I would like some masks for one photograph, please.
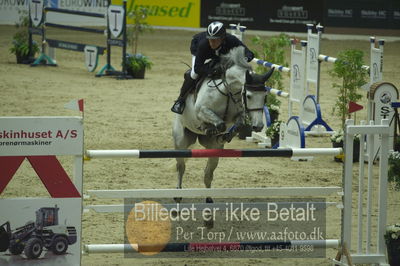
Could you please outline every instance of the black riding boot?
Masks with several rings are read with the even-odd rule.
[[[189,92],[194,88],[196,81],[191,78],[190,74],[190,70],[184,74],[184,81],[182,86],[180,90],[180,93],[178,98],[175,102],[171,109],[171,111],[176,113],[178,114],[182,114],[184,110],[185,106],[185,100]]]

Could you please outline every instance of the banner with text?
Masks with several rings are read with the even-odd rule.
[[[147,23],[153,26],[161,26],[184,27],[189,27],[196,28],[200,27],[199,23],[200,19],[200,0],[172,0],[168,1],[162,0],[127,0],[127,24],[133,24],[133,19],[130,15],[130,13],[143,8],[147,9]],[[114,0],[113,3],[117,5],[122,4],[122,0]]]
[[[77,155],[82,154],[83,130],[82,119],[78,117],[5,117],[0,118],[0,147],[2,156],[33,155]]]
[[[325,26],[338,27],[370,28],[391,29],[400,29],[400,2],[392,0],[372,0],[364,1],[326,0],[326,7],[324,16]]]
[[[265,1],[259,0],[248,1],[240,0],[231,0],[227,1],[221,0],[214,1],[208,0],[203,0],[201,11],[201,26],[205,27],[211,22],[217,20],[224,22],[226,24],[235,23],[239,23],[253,30],[267,30],[293,32],[304,32],[306,28],[304,24],[311,23],[315,24],[322,23],[323,15],[323,1],[313,0],[306,1],[302,0]]]
[[[183,202],[177,203],[170,199],[133,199],[125,199],[125,258],[181,258],[185,257],[198,258],[236,258],[305,257],[324,258],[326,254],[323,248],[326,244],[326,204],[323,199],[315,198],[278,199],[256,198],[235,199],[231,198],[222,198],[214,199],[214,203],[204,203],[204,199],[193,198],[189,199],[185,198]]]

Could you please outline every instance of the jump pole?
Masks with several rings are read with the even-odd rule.
[[[274,196],[283,197],[294,196],[298,197],[311,196],[325,196],[342,194],[343,190],[342,187],[336,187],[278,187],[256,188],[202,188],[180,189],[147,189],[101,190],[87,190],[88,194],[104,199],[129,198],[162,198],[185,197],[197,198],[210,197],[250,197],[248,196],[257,197]]]
[[[281,157],[306,156],[329,155],[338,155],[342,152],[342,148],[285,148],[281,149],[245,149],[241,150],[237,149],[204,149],[182,150],[87,150],[86,153],[87,158],[162,158],[198,158],[221,157]]]

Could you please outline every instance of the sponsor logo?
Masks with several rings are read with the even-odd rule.
[[[239,3],[221,3],[219,7],[218,5],[216,8],[216,15],[223,16],[241,16],[241,17],[245,16],[246,12],[245,8],[241,7],[241,4]]]
[[[394,10],[393,13],[393,18],[396,19],[400,19],[400,10]]]
[[[387,18],[386,14],[386,10],[377,10],[379,11],[373,10],[363,10],[362,8],[361,13],[361,18],[366,18],[381,19],[385,19]]]
[[[390,92],[384,91],[386,92],[384,92],[380,95],[380,99],[381,103],[386,104],[390,103],[391,101],[392,96],[391,96]]]
[[[301,79],[300,76],[301,75],[299,66],[296,63],[295,66],[294,64],[292,68],[293,70],[293,77],[294,75],[293,81],[295,82]]]
[[[310,57],[310,62],[313,63],[317,63],[318,61],[316,53],[315,48],[314,49],[313,47],[309,49]]]
[[[76,9],[80,7],[107,7],[108,5],[108,1],[106,0],[52,0],[51,2],[51,6],[54,7],[67,8],[65,7]]]
[[[301,6],[283,6],[282,8],[277,10],[277,17],[281,19],[307,19],[308,17],[308,12],[307,10],[303,10],[303,7]]]
[[[143,8],[147,9],[147,15],[151,17],[174,17],[187,18],[191,16],[191,11],[192,11],[195,4],[194,2],[184,2],[184,5],[169,5],[147,4],[136,4],[136,1],[132,0],[128,6],[127,11],[128,14],[133,11],[135,11],[138,9]]]
[[[353,16],[353,10],[351,9],[328,9],[328,17],[335,17],[348,18],[352,18]]]

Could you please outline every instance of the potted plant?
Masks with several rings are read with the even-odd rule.
[[[28,30],[29,24],[29,16],[27,15],[27,11],[19,11],[19,23],[16,23],[17,31],[13,36],[12,47],[10,48],[10,52],[16,55],[16,59],[18,64],[29,64],[33,62],[35,54],[39,51],[39,47],[36,42],[32,42],[32,49],[30,52],[29,45],[29,34]]]
[[[143,79],[145,75],[145,69],[151,69],[152,63],[149,58],[137,52],[137,50],[139,39],[139,35],[146,31],[151,30],[151,26],[146,22],[147,16],[147,8],[136,8],[128,13],[128,17],[132,23],[130,24],[133,26],[128,29],[128,42],[132,47],[132,54],[127,54],[125,63],[128,74],[135,78]]]
[[[351,117],[348,110],[349,102],[357,102],[363,97],[359,92],[360,88],[365,84],[368,76],[367,70],[363,67],[364,63],[363,58],[363,51],[351,49],[341,52],[338,56],[333,68],[330,72],[330,75],[336,80],[341,80],[341,83],[333,83],[333,87],[337,89],[337,96],[335,104],[332,111],[341,121],[341,128],[344,129],[346,119]]]
[[[252,128],[251,121],[250,117],[246,114],[244,114],[244,117],[243,124],[240,125],[238,129],[238,135],[239,139],[246,139],[246,137],[250,137],[252,133]]]
[[[389,159],[388,180],[389,182],[393,182],[396,190],[400,190],[400,152],[398,151],[394,151],[389,154]]]
[[[278,143],[279,146],[280,127],[282,121],[276,120],[266,129],[266,136],[270,138],[271,140],[271,147],[275,147]]]
[[[351,49],[339,53],[338,58],[334,64],[334,68],[330,71],[330,75],[336,80],[341,80],[341,83],[333,83],[333,87],[337,89],[337,96],[335,104],[332,110],[333,115],[337,116],[341,122],[341,127],[331,138],[332,144],[334,147],[341,146],[343,147],[343,135],[346,119],[351,118],[348,108],[349,106],[349,102],[357,102],[363,97],[359,92],[360,88],[365,84],[368,76],[367,71],[363,66],[364,64],[362,51]],[[357,161],[359,153],[359,139],[355,137],[353,156],[353,161]],[[334,161],[341,161],[341,159],[336,156]]]
[[[394,143],[394,148],[393,146],[394,151],[399,151],[400,153],[400,136],[395,136]]]
[[[330,139],[333,147],[336,148],[343,147],[344,139],[344,133],[343,129],[339,129],[339,130],[334,132]],[[359,136],[358,134],[354,136],[353,151],[353,162],[357,162],[359,161],[360,141]],[[343,156],[344,155],[340,154],[334,157],[335,162],[343,162]]]
[[[141,54],[131,54],[127,53],[126,58],[125,64],[126,64],[127,73],[133,77],[134,78],[140,79],[144,79],[145,73],[145,69],[151,69],[151,67],[153,63],[145,56]]]
[[[265,104],[268,108],[270,116],[271,122],[272,123],[273,123],[278,120],[279,116],[279,113],[281,102],[277,97],[276,95],[272,94],[268,94],[268,95],[266,98],[266,102]]]
[[[288,62],[284,59],[286,59],[285,52],[290,44],[289,35],[283,34],[266,39],[261,39],[258,35],[252,39],[253,44],[261,46],[261,52],[254,51],[256,57],[269,62],[288,67]],[[278,119],[281,102],[276,95],[272,94],[268,94],[265,104],[268,108],[271,118],[271,123]],[[266,86],[276,89],[280,90],[284,89],[282,72],[277,71],[273,74],[266,83]],[[265,66],[259,66],[255,69],[257,73],[261,73],[265,72]]]
[[[386,231],[384,236],[387,249],[388,260],[389,264],[393,266],[397,266],[400,265],[400,223],[395,223],[397,224],[391,225],[386,227]]]

